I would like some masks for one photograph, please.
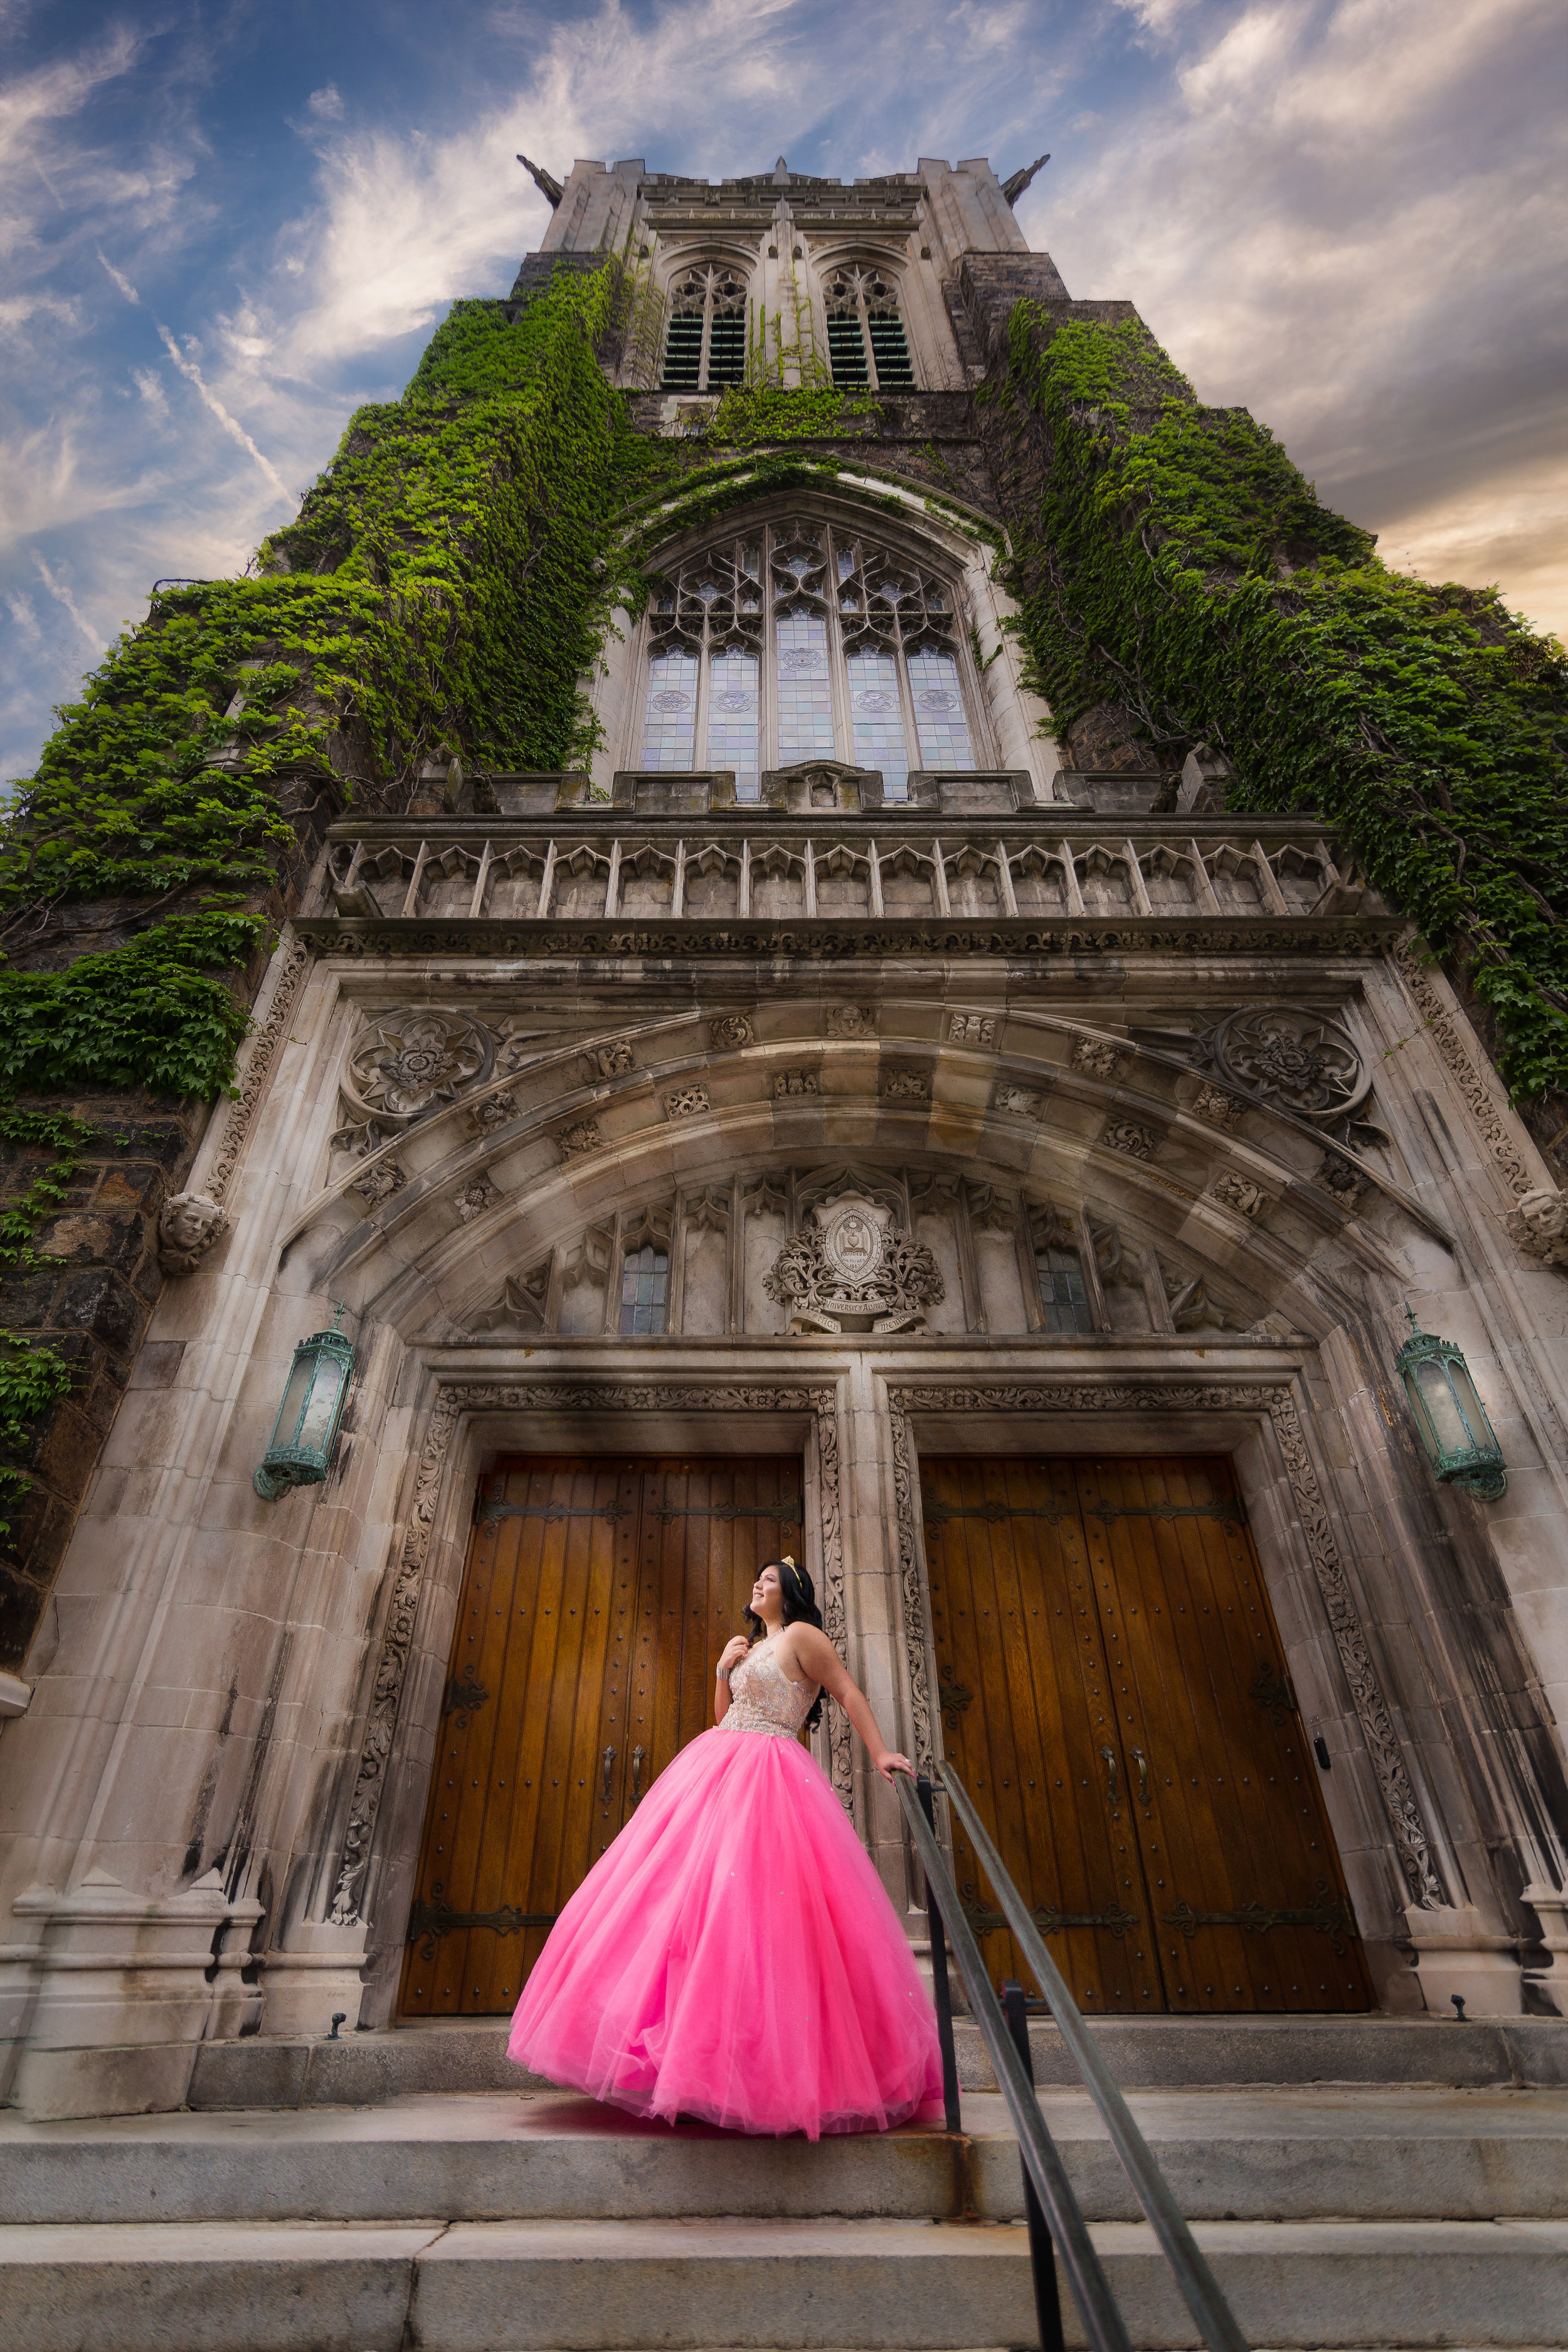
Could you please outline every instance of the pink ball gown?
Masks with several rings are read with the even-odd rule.
[[[643,2116],[694,2118],[757,2136],[888,2129],[942,2092],[935,2017],[908,1943],[876,1872],[823,1773],[796,1738],[817,1687],[791,1684],[765,1643],[732,1671],[731,1706],[721,1724],[693,1739],[654,1782],[628,1823],[569,1900],[549,1937],[515,2011],[508,2053],[528,2070]]]

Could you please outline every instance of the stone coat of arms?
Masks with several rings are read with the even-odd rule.
[[[920,1329],[925,1322],[925,1307],[944,1297],[943,1278],[931,1253],[894,1224],[891,1210],[858,1193],[844,1193],[811,1210],[812,1222],[785,1245],[763,1281],[768,1295],[787,1307],[791,1333],[902,1333]]]

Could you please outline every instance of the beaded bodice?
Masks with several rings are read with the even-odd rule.
[[[785,1675],[767,1643],[756,1646],[731,1673],[731,1704],[718,1729],[790,1738],[797,1735],[815,1700],[818,1685],[812,1682],[795,1684]]]

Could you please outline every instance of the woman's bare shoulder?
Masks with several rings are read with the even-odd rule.
[[[820,1628],[798,1622],[786,1629],[785,1639],[790,1643],[792,1656],[819,1682],[824,1681],[826,1674],[841,1664],[837,1654],[826,1633]]]

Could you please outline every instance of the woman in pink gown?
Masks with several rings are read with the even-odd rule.
[[[809,1578],[786,1558],[760,1570],[746,1615],[752,1635],[732,1639],[719,1661],[714,1727],[691,1741],[654,1781],[632,1818],[561,1912],[516,2007],[509,2055],[531,2072],[644,2116],[698,2120],[757,2135],[886,2130],[942,2093],[935,2018],[896,1914],[837,1798],[796,1734],[819,1717],[825,1692],[842,1704],[884,1779],[912,1767],[885,1746],[868,1706],[823,1632]]]

